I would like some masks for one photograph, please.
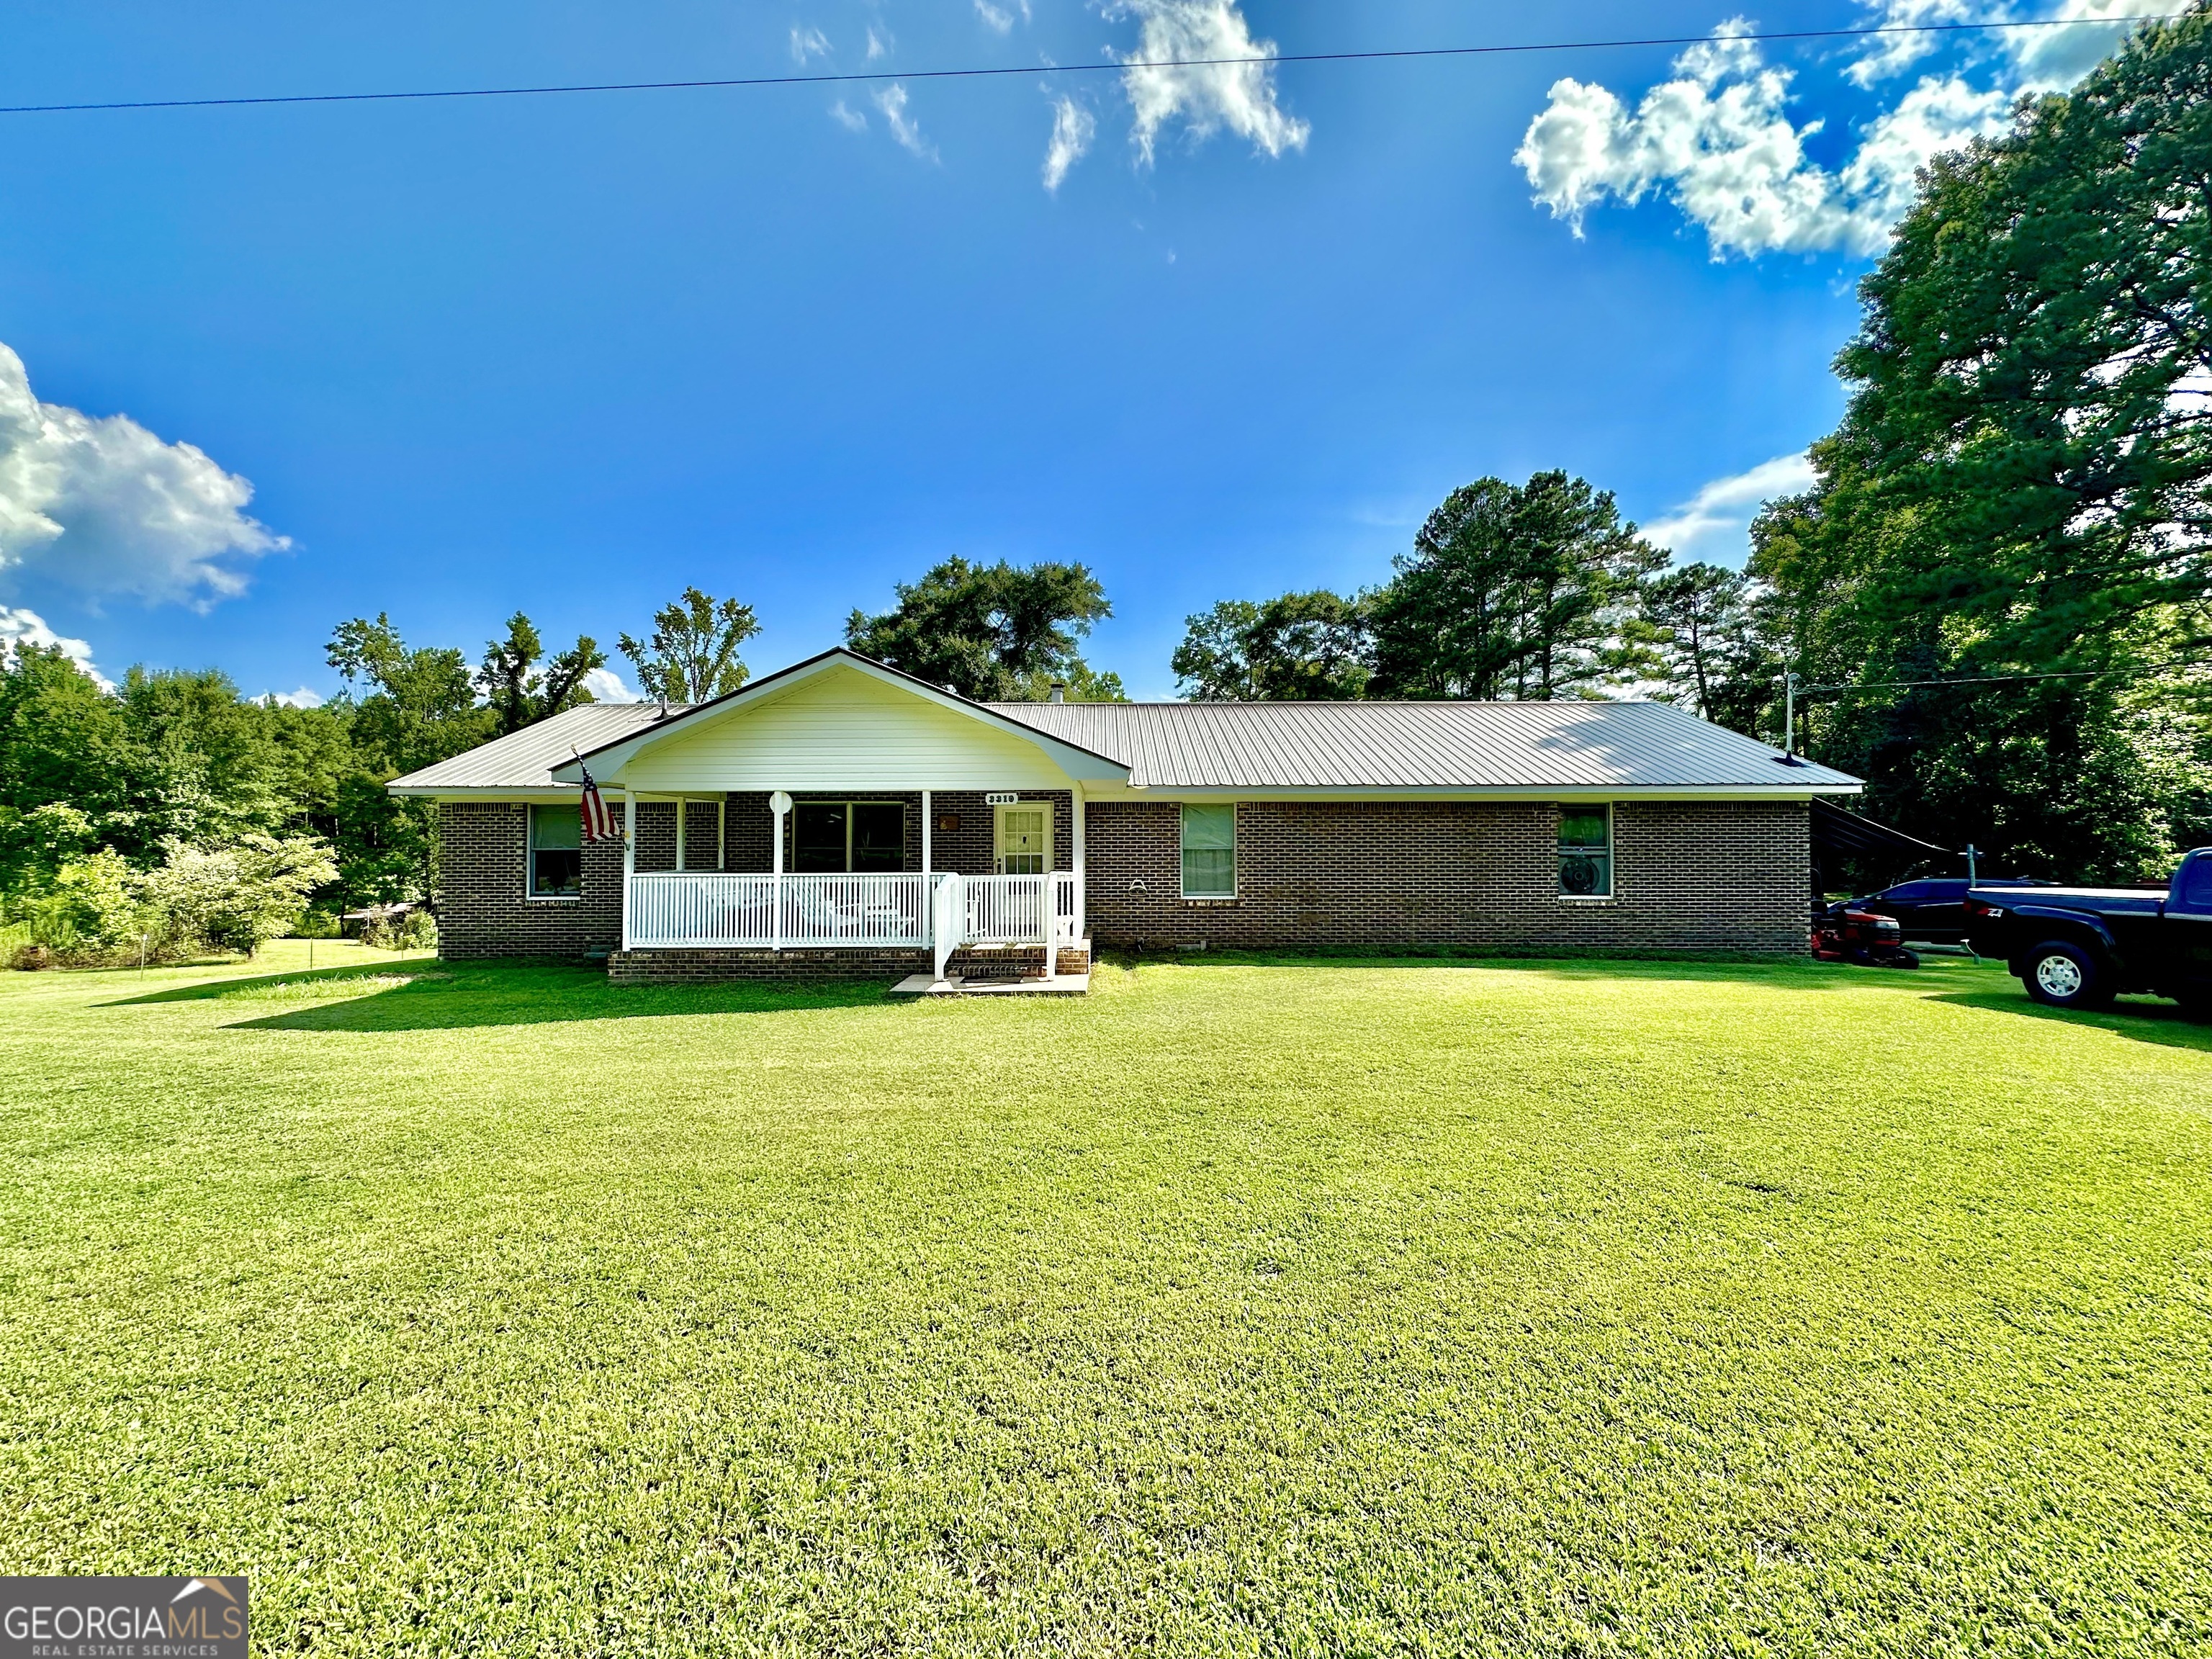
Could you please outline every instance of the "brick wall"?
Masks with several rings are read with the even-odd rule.
[[[1558,896],[1557,807],[1548,803],[1252,802],[1237,808],[1238,899],[1190,902],[1180,898],[1179,807],[1174,803],[1091,803],[1086,811],[1087,919],[1099,943],[1294,948],[1317,946],[1612,950],[1686,949],[1801,952],[1805,950],[1809,856],[1807,808],[1797,803],[1618,803],[1613,809],[1613,898],[1608,902],[1563,902]]]
[[[527,807],[520,803],[447,802],[440,805],[441,871],[438,912],[441,956],[452,958],[532,956],[580,957],[592,951],[612,949],[620,940],[622,855],[619,842],[596,842],[582,849],[582,896],[575,899],[526,898]]]
[[[897,980],[930,969],[931,959],[927,952],[910,951],[787,950],[783,951],[702,950],[650,950],[615,952],[609,959],[609,980],[617,984],[698,984],[733,981],[824,981],[843,980]]]
[[[931,854],[934,870],[985,875],[994,870],[994,814],[981,792],[932,792],[932,817],[940,822],[949,816],[959,820],[956,830],[933,829]],[[765,872],[772,869],[773,823],[767,792],[732,793],[727,796],[728,869],[740,872]],[[906,806],[905,869],[921,871],[921,793],[879,792],[793,792],[794,802],[849,799],[902,802]],[[1068,792],[1024,791],[1023,799],[1048,799],[1054,804],[1054,868],[1067,869],[1072,860],[1072,799]],[[791,868],[790,819],[786,819],[786,869]]]

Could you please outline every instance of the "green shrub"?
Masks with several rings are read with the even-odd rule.
[[[166,917],[167,939],[253,954],[265,940],[280,936],[295,926],[306,909],[308,894],[337,877],[327,848],[312,836],[278,838],[254,833],[224,848],[201,849],[171,842],[163,866],[142,878],[140,895]]]
[[[405,951],[435,951],[439,936],[435,920],[428,910],[418,908],[410,911],[394,929],[392,935],[394,948]]]

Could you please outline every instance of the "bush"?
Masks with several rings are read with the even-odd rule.
[[[253,954],[262,944],[290,930],[305,913],[308,894],[337,878],[328,848],[313,837],[277,838],[256,833],[229,847],[210,850],[168,842],[165,865],[141,879],[141,896],[165,915],[168,939]]]
[[[434,951],[438,944],[439,934],[435,920],[428,910],[418,908],[410,911],[393,931],[394,949],[411,951]]]
[[[58,962],[73,964],[136,956],[143,946],[149,946],[167,932],[161,915],[140,896],[140,875],[114,850],[104,848],[88,858],[62,866],[46,887],[18,898],[10,908],[27,932],[29,944],[45,953],[36,966]]]

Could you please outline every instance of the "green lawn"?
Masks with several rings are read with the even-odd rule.
[[[2035,1010],[2002,973],[1955,962],[1911,975],[1800,965],[1158,963],[1101,969],[1089,999],[887,1003],[878,991],[613,990],[584,970],[392,962],[302,982],[293,944],[273,984],[223,969],[1,975],[0,1571],[250,1571],[259,1652],[2032,1653],[2203,1654],[2212,1637],[2212,1032],[2149,1002],[2095,1018]]]

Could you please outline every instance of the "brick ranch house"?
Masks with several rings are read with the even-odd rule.
[[[616,980],[981,973],[1080,974],[1096,941],[1144,946],[1804,951],[1809,865],[1808,814],[1816,796],[1856,793],[1859,781],[1654,702],[1119,704],[974,702],[840,647],[700,705],[588,704],[392,782],[394,793],[437,800],[441,844],[441,950],[447,957],[605,957]],[[578,800],[587,766],[625,835],[583,843]]]

